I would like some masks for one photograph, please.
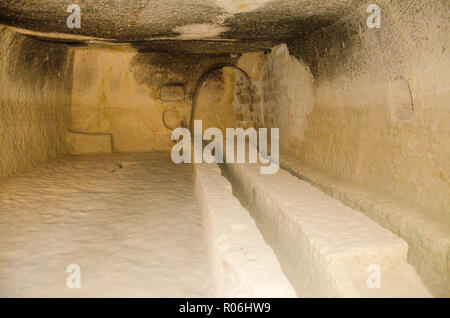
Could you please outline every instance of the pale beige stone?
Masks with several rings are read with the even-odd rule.
[[[67,146],[69,153],[73,154],[106,153],[112,153],[112,144],[111,135],[105,134],[94,134],[78,133],[68,132],[66,135],[66,140]]]

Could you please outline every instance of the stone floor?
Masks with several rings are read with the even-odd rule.
[[[0,297],[54,296],[59,297],[141,297],[208,297],[210,288],[209,283],[208,264],[201,235],[201,220],[193,189],[193,170],[191,165],[176,165],[172,163],[169,154],[161,153],[121,154],[97,156],[68,157],[51,161],[22,174],[0,181]],[[78,264],[81,269],[81,289],[67,289],[66,281],[70,274],[65,271],[69,264]]]

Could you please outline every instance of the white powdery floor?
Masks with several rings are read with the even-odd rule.
[[[123,154],[69,157],[50,161],[28,172],[0,181],[0,297],[116,297],[207,297],[209,288],[208,263],[201,233],[201,218],[193,190],[193,170],[191,165],[174,165],[168,153],[148,153],[144,154]],[[70,274],[65,271],[69,264],[78,264],[81,268],[81,289],[69,289],[65,283]]]

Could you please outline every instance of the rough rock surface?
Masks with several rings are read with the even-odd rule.
[[[4,27],[0,26],[0,178],[11,175],[19,170],[25,169],[36,163],[65,152],[64,138],[69,122],[69,111],[72,82],[71,64],[72,60],[72,53],[66,46],[35,40],[11,31]]]
[[[193,189],[193,171],[190,165],[174,165],[167,153],[150,153],[137,155],[118,154],[98,156],[70,157],[53,160],[26,173],[0,181],[0,296],[20,297],[208,297],[209,286],[208,264],[201,236],[200,214]],[[66,280],[70,273],[65,273],[68,264],[78,264],[81,268],[81,289],[70,289],[66,287]]]
[[[407,243],[358,211],[351,209],[304,181],[298,179],[281,170],[271,175],[261,175],[258,164],[227,164],[224,170],[234,186],[233,191],[254,218],[266,241],[274,250],[286,275],[290,280],[300,297],[430,297],[431,295],[411,265],[407,263]],[[369,267],[375,265],[380,269],[381,288],[372,288],[367,284]]]
[[[184,48],[168,40],[192,39],[203,40],[217,39],[213,44],[217,51],[249,51],[258,48],[269,48],[282,39],[301,36],[335,21],[350,12],[360,0],[334,0],[330,1],[306,0],[156,0],[149,1],[143,0],[134,1],[122,0],[111,1],[86,0],[80,3],[80,7],[82,15],[81,28],[68,29],[65,22],[70,13],[65,12],[69,3],[63,0],[23,1],[5,0],[0,5],[0,23],[44,33],[35,35],[67,41],[89,43],[90,39],[80,39],[79,36],[88,36],[92,39],[106,39],[110,42],[131,42],[140,49],[153,48],[169,51],[175,47],[182,50],[211,51],[211,42],[196,41],[188,43]]]

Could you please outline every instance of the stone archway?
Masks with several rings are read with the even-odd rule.
[[[211,127],[215,127],[225,131],[226,128],[233,128],[240,127],[245,128],[252,127],[256,127],[251,82],[247,74],[242,70],[234,66],[220,65],[209,69],[202,77],[199,81],[194,96],[190,119],[190,127],[193,127],[194,120],[202,120],[203,127],[203,131]]]

